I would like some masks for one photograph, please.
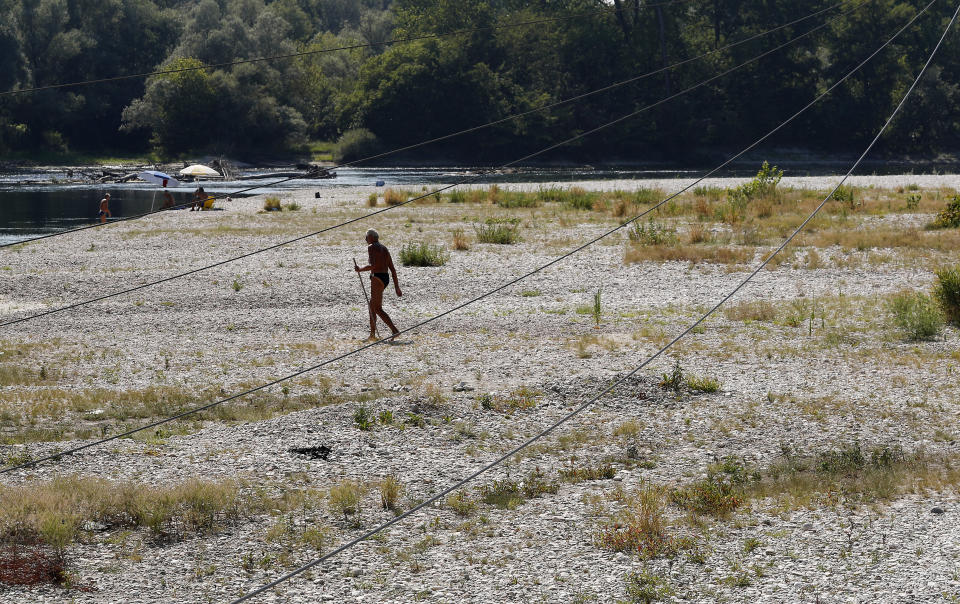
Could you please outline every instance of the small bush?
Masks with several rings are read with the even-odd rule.
[[[348,479],[335,486],[330,488],[329,495],[329,504],[330,510],[336,513],[343,514],[345,520],[348,516],[355,515],[359,516],[361,509],[361,502],[363,491],[360,485],[356,482]]]
[[[469,241],[463,229],[461,228],[457,228],[452,232],[453,239],[452,244],[454,250],[461,251],[469,250],[470,248]]]
[[[302,207],[301,205],[295,202],[292,202],[283,207],[288,211],[298,211],[303,208]]]
[[[852,210],[856,206],[855,191],[852,187],[840,186],[832,195],[831,199],[842,203]]]
[[[334,150],[334,160],[339,163],[346,161],[351,161],[365,158],[376,154],[380,148],[380,144],[377,138],[370,130],[360,128],[346,131],[339,139]]]
[[[369,431],[373,429],[375,421],[375,419],[371,410],[364,406],[358,406],[354,412],[354,420],[356,427],[362,431]]]
[[[705,515],[724,518],[743,503],[743,498],[728,482],[707,479],[699,481],[691,485],[673,490],[670,495],[671,502],[683,509]]]
[[[599,196],[596,192],[589,192],[580,187],[573,187],[566,192],[565,201],[572,209],[581,210],[592,210]]]
[[[503,208],[530,208],[539,207],[541,203],[536,194],[521,192],[505,192],[501,191],[494,200],[497,205]]]
[[[422,242],[418,244],[413,243],[401,247],[400,256],[401,263],[405,266],[430,267],[442,266],[447,261],[448,256],[444,249],[440,246],[435,246]]]
[[[707,393],[716,393],[720,388],[720,382],[715,378],[708,377],[688,376],[686,379],[686,384],[690,390]]]
[[[667,581],[663,578],[650,572],[644,570],[638,573],[632,571],[626,580],[625,592],[629,604],[649,604],[669,598],[674,593]]]
[[[392,425],[394,421],[394,414],[392,410],[382,410],[379,414],[378,418],[379,422],[383,425]]]
[[[662,388],[676,392],[680,391],[684,383],[684,373],[678,359],[671,372],[662,374],[662,378],[659,384]]]
[[[945,208],[937,214],[932,225],[935,228],[953,228],[960,227],[960,194],[952,198],[947,204]]]
[[[593,466],[564,468],[559,470],[558,474],[561,480],[565,482],[575,483],[598,480],[612,479],[617,475],[615,470],[609,463],[601,465]]]
[[[913,211],[918,210],[921,199],[921,194],[909,194],[906,199],[906,209],[909,211]]]
[[[951,268],[943,268],[935,272],[938,280],[934,288],[934,295],[947,319],[952,323],[960,325],[960,267],[955,267]]]
[[[447,197],[450,203],[467,203],[467,196],[465,192],[461,190],[456,190],[449,193]]]
[[[391,475],[383,479],[379,484],[379,489],[381,498],[381,502],[383,509],[396,512],[398,509],[399,499],[403,492],[403,485],[396,476]]]
[[[266,211],[282,211],[281,201],[278,197],[274,196],[268,196],[264,202],[263,209]]]
[[[378,199],[378,195],[375,191],[368,196],[366,204],[369,207],[376,207]]]
[[[384,203],[391,206],[403,204],[407,199],[404,192],[395,190],[391,188],[387,188],[384,193]]]
[[[888,309],[893,318],[894,323],[909,339],[922,340],[933,338],[940,332],[944,324],[943,313],[931,297],[921,292],[914,292],[904,291],[893,296],[888,303]]]
[[[482,243],[503,244],[513,244],[519,240],[519,220],[515,219],[489,219],[483,224],[473,226],[477,235],[477,240]]]
[[[462,517],[471,517],[475,512],[478,504],[476,500],[470,496],[468,492],[463,491],[459,491],[449,496],[448,496],[445,502],[446,506],[458,515]]]
[[[646,225],[638,221],[634,223],[632,228],[628,232],[629,239],[633,242],[642,245],[669,245],[677,242],[677,235],[675,229],[670,228],[655,222],[651,217]]]
[[[556,493],[559,489],[559,482],[547,480],[541,469],[537,468],[533,470],[520,482],[509,479],[497,480],[490,484],[479,487],[478,491],[484,503],[506,509],[514,509],[529,499],[535,498],[547,493]]]
[[[594,541],[598,546],[615,551],[636,553],[645,559],[662,557],[673,558],[684,548],[685,542],[669,534],[665,526],[664,511],[664,491],[657,487],[643,487],[637,493],[630,508],[621,514],[616,519],[601,526],[596,535]]]

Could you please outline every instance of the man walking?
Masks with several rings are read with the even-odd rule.
[[[99,219],[101,224],[105,222],[107,217],[112,217],[112,215],[109,208],[110,194],[106,193],[104,197],[100,202],[99,207]]]
[[[371,295],[369,307],[370,334],[367,341],[376,341],[376,320],[378,316],[382,319],[392,332],[391,340],[400,332],[382,307],[383,292],[390,281],[390,273],[392,273],[396,295],[401,298],[402,294],[399,284],[395,267],[388,249],[380,243],[378,232],[372,229],[367,231],[365,239],[368,244],[368,265],[363,267],[354,266],[356,272],[371,271]]]

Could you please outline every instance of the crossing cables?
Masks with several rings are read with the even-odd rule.
[[[667,197],[648,209],[543,265],[441,313],[400,331],[399,334],[405,334],[460,310],[541,272],[626,227],[694,187],[753,149],[797,118],[843,83],[889,45],[907,29],[938,0],[932,0],[891,37],[851,70],[802,108],[751,144],[690,184]],[[381,339],[293,373],[242,392],[147,424],[143,426],[24,463],[0,470],[1,475],[36,465],[85,450],[199,413],[225,403],[262,390],[345,359],[375,346],[382,344],[387,340]]]
[[[483,124],[437,137],[333,166],[327,169],[332,171],[386,157],[471,133],[574,102],[636,82],[744,44],[792,26],[848,4],[854,0],[843,1],[811,14],[690,58],[590,91]],[[0,245],[1,249],[98,227],[138,219],[170,210],[182,209],[191,203],[176,206],[112,220],[105,223],[94,222],[90,224],[33,237]],[[275,186],[301,177],[295,176],[268,183],[262,184],[225,194],[213,195],[213,199],[220,199],[267,187]],[[860,0],[854,8],[829,21],[831,22],[860,8],[871,0]],[[478,175],[483,176],[491,171],[485,171]]]
[[[221,266],[325,233],[346,226],[442,192],[477,180],[486,174],[482,172],[478,174],[409,199],[401,203],[370,212],[361,216],[303,235],[243,254],[133,287],[16,319],[0,322],[0,327],[6,327],[73,309],[148,288]],[[811,35],[857,9],[861,4],[852,9],[806,31],[775,47],[742,62],[696,84],[602,125],[585,131],[559,142],[502,165],[498,169],[510,167],[536,157],[625,121],[708,84],[749,64],[791,45],[795,42]]]
[[[614,381],[599,393],[539,433],[465,478],[400,515],[323,556],[290,572],[271,582],[235,600],[230,604],[239,604],[263,593],[375,535],[426,507],[431,505],[548,435],[559,427],[591,406],[602,397],[637,373],[697,327],[744,287],[781,251],[793,240],[820,211],[855,170],[880,138],[900,110],[923,76],[960,13],[959,4],[952,17],[923,67],[884,124],[863,152],[839,182],[804,221],[765,259],[745,278],[715,305],[668,343],[625,376]]]

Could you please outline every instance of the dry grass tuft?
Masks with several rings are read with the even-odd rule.
[[[659,262],[670,261],[688,261],[694,263],[706,262],[722,264],[741,264],[753,258],[755,250],[745,248],[733,247],[678,245],[628,245],[624,257],[624,263],[629,264],[647,261]]]
[[[384,191],[384,202],[390,206],[399,205],[405,202],[407,199],[403,191],[400,191],[389,188]]]

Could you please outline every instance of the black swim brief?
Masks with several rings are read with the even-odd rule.
[[[389,273],[385,272],[381,273],[372,273],[372,276],[380,279],[383,283],[385,287],[389,284]]]

